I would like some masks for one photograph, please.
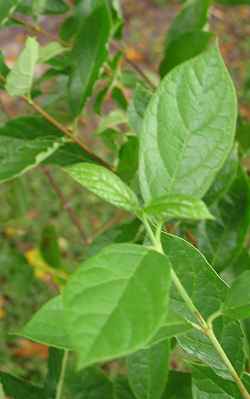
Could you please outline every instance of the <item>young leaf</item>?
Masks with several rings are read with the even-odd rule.
[[[119,162],[117,168],[117,174],[122,180],[128,184],[131,183],[137,172],[138,166],[139,145],[138,138],[134,136],[129,136],[127,141],[121,148],[119,154]]]
[[[209,211],[205,204],[202,200],[190,196],[184,195],[173,195],[169,194],[164,196],[160,198],[155,199],[148,204],[144,209],[145,213],[150,216],[154,216],[163,220],[164,219],[174,218],[183,219],[191,219],[195,220],[204,219],[213,219],[213,217]]]
[[[5,394],[14,399],[46,399],[42,388],[32,385],[25,381],[19,379],[14,376],[11,375],[0,371],[0,382],[2,383],[4,390]]]
[[[36,166],[57,151],[60,147],[65,145],[66,141],[57,129],[43,119],[31,116],[24,116],[9,121],[4,125],[0,127],[0,183],[14,178],[22,174]]]
[[[137,135],[140,135],[143,121],[143,118],[147,107],[151,99],[152,95],[152,93],[142,85],[137,83],[133,96],[132,100],[129,105],[128,110],[128,121],[131,128]]]
[[[64,290],[63,298],[66,315],[66,323],[73,347],[79,354],[79,366],[83,367],[98,362],[127,355],[140,349],[151,339],[162,324],[167,310],[170,281],[170,267],[167,259],[158,253],[143,247],[131,244],[115,244],[104,249],[96,256],[86,261],[70,279]]]
[[[230,289],[229,289],[227,297],[223,307],[223,314],[230,318],[237,319],[242,319],[250,317],[250,289],[249,291],[250,283],[250,271],[246,271],[240,275],[233,283]]]
[[[51,42],[47,45],[39,48],[39,57],[37,63],[41,64],[45,63],[52,58],[56,56],[61,54],[66,51],[66,48],[61,45],[60,43],[56,42]]]
[[[36,63],[37,65],[39,54],[39,45],[35,38],[29,37],[26,41],[25,46],[21,53],[17,59],[13,67],[7,76],[6,83],[5,87],[7,91],[11,96],[15,96],[30,95],[33,79]]]
[[[73,348],[72,347],[66,328],[65,317],[63,305],[61,296],[57,296],[45,304],[22,329],[18,334],[33,341],[41,343],[61,349],[69,350]]]
[[[43,258],[48,265],[53,267],[54,268],[60,268],[61,262],[61,258],[60,249],[58,241],[58,237],[56,229],[54,225],[53,224],[49,224],[44,227],[42,234],[40,246],[40,250]]]
[[[160,399],[164,390],[167,381],[169,357],[171,349],[169,340],[165,340],[147,349],[143,349],[129,356],[127,360],[128,370],[128,379],[133,392],[137,399]]]
[[[107,49],[106,49],[111,32],[112,23],[111,20],[110,11],[107,5],[106,1],[96,1],[98,2],[93,2],[92,11],[82,19],[82,25],[79,33],[76,38],[72,51],[71,56],[73,66],[71,72],[69,82],[69,102],[72,113],[75,117],[80,114],[87,99],[90,95],[101,68],[107,56]]]
[[[236,120],[236,97],[232,82],[225,67],[217,46],[211,46],[208,50],[197,57],[180,65],[170,72],[162,82],[157,91],[153,96],[145,114],[142,133],[140,137],[140,158],[139,175],[142,194],[146,201],[168,194],[178,194],[189,195],[200,198],[205,194],[231,150],[233,142]]]
[[[122,208],[130,212],[135,213],[139,210],[139,205],[138,200],[136,196],[132,190],[117,176],[113,173],[104,167],[97,165],[85,163],[81,163],[70,166],[65,169],[72,177],[82,185],[97,195],[101,198],[117,207]]]

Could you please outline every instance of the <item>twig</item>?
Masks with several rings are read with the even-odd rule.
[[[47,178],[50,184],[54,191],[57,195],[61,203],[62,208],[66,210],[72,222],[75,226],[79,232],[83,242],[85,245],[89,243],[89,241],[81,224],[74,210],[70,205],[64,194],[61,190],[56,181],[52,175],[48,167],[42,166],[41,168],[44,174]]]
[[[71,141],[76,143],[84,150],[85,154],[86,154],[96,162],[104,166],[109,169],[112,169],[110,165],[101,158],[99,157],[95,154],[90,151],[81,141],[78,137],[74,136],[73,137],[72,131],[68,128],[64,126],[52,116],[45,111],[40,105],[26,96],[21,96],[20,98],[22,99],[28,104],[37,112],[58,129],[66,136],[71,139]],[[0,76],[0,80],[5,83],[5,79],[1,74]]]
[[[10,18],[11,20],[20,24],[26,29],[42,35],[46,37],[51,40],[59,42],[62,46],[67,47],[69,46],[69,44],[61,39],[50,32],[45,30],[41,25],[34,24],[28,21],[24,20],[18,16],[16,16],[12,15]]]
[[[156,89],[156,85],[151,81],[141,68],[126,55],[126,49],[123,47],[114,42],[112,42],[112,46],[117,50],[122,52],[124,55],[125,61],[142,77],[152,90],[154,90]]]
[[[44,29],[41,25],[35,25],[16,16],[11,16],[11,19],[21,24],[27,29],[43,35],[49,38],[49,39],[58,41],[62,46],[68,47],[69,45],[68,43],[57,37],[52,34]],[[145,81],[149,86],[151,89],[155,90],[156,86],[155,85],[148,77],[141,68],[126,55],[126,49],[115,42],[112,42],[112,46],[117,50],[122,52],[124,55],[125,60]]]

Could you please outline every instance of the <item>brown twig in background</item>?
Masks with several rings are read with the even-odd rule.
[[[156,89],[156,85],[151,81],[141,68],[126,55],[126,48],[123,47],[119,45],[115,42],[111,42],[113,43],[111,44],[115,50],[120,51],[124,54],[125,61],[126,61],[128,65],[129,65],[142,77],[152,90],[154,90]]]
[[[61,203],[62,208],[67,211],[68,214],[72,222],[75,226],[80,234],[81,237],[84,244],[85,245],[89,244],[89,240],[86,235],[84,230],[79,219],[74,210],[70,205],[67,199],[64,194],[61,190],[53,176],[50,171],[48,167],[42,166],[41,168],[44,174],[47,178],[50,184],[54,191],[57,195]]]

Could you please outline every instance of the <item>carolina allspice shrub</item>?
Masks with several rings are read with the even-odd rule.
[[[3,95],[26,104],[24,113],[6,118],[0,128],[0,183],[19,178],[32,169],[43,171],[59,197],[63,211],[67,211],[79,231],[79,245],[86,257],[70,274],[65,268],[55,230],[50,225],[42,233],[42,242],[38,250],[29,253],[26,261],[39,266],[41,272],[51,277],[58,290],[56,295],[42,306],[15,334],[49,347],[48,373],[38,386],[9,373],[5,365],[1,365],[0,379],[4,395],[17,399],[61,399],[65,398],[122,399],[225,399],[250,398],[249,351],[250,290],[249,243],[249,178],[243,162],[249,154],[250,142],[247,123],[236,134],[237,104],[235,88],[220,52],[218,40],[209,28],[209,16],[215,5],[209,0],[184,2],[167,32],[158,75],[150,73],[128,57],[123,40],[124,19],[120,0],[71,1],[57,0],[6,0],[0,2],[0,21],[2,30],[20,27],[29,32],[24,45],[11,68],[6,64],[4,53],[0,55],[0,82]],[[92,193],[88,207],[92,206],[94,197],[121,210],[124,221],[99,234],[93,242],[85,236],[72,204],[67,203],[61,186],[56,185],[53,174],[59,168],[65,179],[73,179],[78,191],[82,187]],[[101,157],[77,132],[83,117],[99,120],[96,132],[101,148],[106,147]],[[49,33],[43,25],[43,15],[60,22],[57,34]],[[45,83],[56,87],[57,93],[52,94],[44,88]],[[235,5],[243,2],[224,0],[219,3]],[[41,40],[43,34],[47,41]]]

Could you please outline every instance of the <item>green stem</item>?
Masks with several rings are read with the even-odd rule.
[[[250,399],[250,395],[247,390],[234,367],[225,352],[215,335],[213,329],[212,322],[220,315],[220,311],[214,313],[206,322],[188,294],[174,270],[171,267],[171,273],[172,279],[179,293],[189,309],[197,320],[200,327],[201,332],[208,337],[208,338],[224,364],[227,368],[230,374],[237,385],[241,394],[244,399]],[[157,234],[157,238],[154,234],[147,219],[144,217],[144,224],[147,231],[151,239],[156,251],[157,251],[164,255],[164,252],[161,243],[159,240],[159,234]]]
[[[64,381],[66,369],[68,357],[68,351],[65,351],[63,358],[62,363],[61,371],[59,381],[57,386],[56,397],[55,399],[61,399],[62,395]]]

